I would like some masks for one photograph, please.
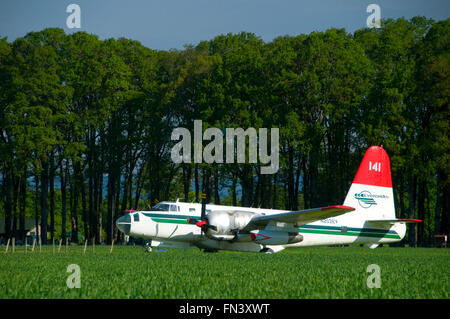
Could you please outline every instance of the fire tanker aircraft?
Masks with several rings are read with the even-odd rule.
[[[149,247],[188,248],[194,246],[207,251],[228,250],[273,253],[289,247],[295,247],[346,244],[368,244],[369,248],[376,248],[379,244],[398,242],[404,238],[406,231],[406,223],[421,222],[415,219],[396,219],[389,158],[383,147],[372,146],[366,152],[343,204],[325,207],[293,211],[204,204],[179,202],[160,202],[149,211],[131,211],[117,220],[116,224],[119,230],[127,235],[151,241]]]

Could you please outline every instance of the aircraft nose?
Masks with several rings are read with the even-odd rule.
[[[116,224],[117,228],[123,233],[127,234],[130,232],[131,224],[131,218],[130,214],[127,214],[117,219]]]

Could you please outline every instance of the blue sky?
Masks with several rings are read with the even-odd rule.
[[[449,19],[450,11],[450,0],[402,0],[390,1],[370,0],[366,1],[356,0],[173,0],[43,0],[36,1],[12,0],[2,0],[0,4],[0,37],[7,36],[10,41],[22,36],[31,31],[39,31],[48,27],[61,27],[67,32],[84,31],[98,35],[100,39],[124,37],[139,41],[144,45],[152,49],[167,50],[172,48],[182,49],[185,44],[197,44],[202,40],[209,40],[218,35],[230,32],[235,33],[242,31],[253,32],[267,42],[280,35],[295,35],[325,30],[332,27],[343,28],[350,32],[366,27],[366,19],[371,14],[366,12],[367,5],[377,3],[381,9],[381,18],[409,18],[419,15],[436,20]],[[66,20],[69,15],[65,10],[70,3],[78,4],[81,9],[81,29],[69,29],[66,25]]]

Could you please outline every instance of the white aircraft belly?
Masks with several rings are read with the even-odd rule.
[[[199,247],[204,248],[222,250],[244,251],[251,252],[259,252],[263,247],[263,245],[258,244],[251,242],[234,242],[234,243],[227,241],[221,241],[213,240],[206,238],[201,241],[197,243]]]

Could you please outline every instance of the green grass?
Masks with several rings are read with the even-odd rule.
[[[233,252],[203,253],[197,249],[183,250],[169,249],[165,252],[144,253],[141,247],[115,246],[111,255],[107,246],[97,247],[94,254],[90,246],[84,255],[82,246],[71,246],[69,252],[53,253],[52,247],[43,247],[41,251],[24,253],[23,247],[17,248],[15,253],[4,253],[4,246],[0,255],[0,298],[450,298],[450,249],[378,248],[374,250],[358,247],[330,248],[294,248],[270,255],[265,254]],[[78,264],[81,270],[81,288],[68,289],[65,282],[70,274],[67,269],[69,264]],[[366,270],[369,264],[377,264],[381,270],[381,288],[367,288],[366,281],[369,274]]]

